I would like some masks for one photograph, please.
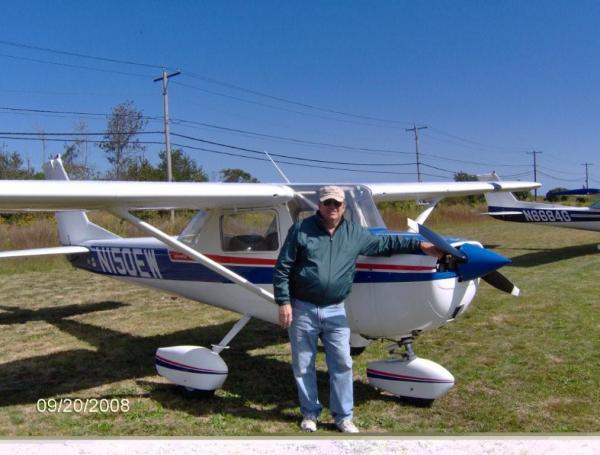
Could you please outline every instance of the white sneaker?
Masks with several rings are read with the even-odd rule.
[[[350,419],[347,419],[340,422],[336,423],[337,428],[342,432],[345,433],[359,433],[359,431],[357,428]]]
[[[317,428],[317,423],[315,418],[309,417],[304,417],[300,425],[301,429],[306,432],[316,432]]]

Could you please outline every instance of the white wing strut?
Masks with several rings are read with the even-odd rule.
[[[415,221],[420,224],[424,224],[427,219],[442,198],[438,198],[433,199],[427,204],[428,206],[424,211],[419,214]],[[408,229],[413,232],[419,232],[417,231],[412,231],[412,227]]]
[[[139,219],[124,209],[116,208],[109,210],[117,216],[129,222],[140,229],[161,241],[173,249],[189,256],[213,271],[261,297],[270,303],[274,303],[274,295],[249,281],[213,260],[193,249],[175,238],[171,237],[155,227]]]
[[[82,253],[88,253],[90,249],[80,246],[62,246],[58,247],[38,248],[31,249],[16,250],[0,252],[0,258],[5,258],[26,257],[48,255],[58,255]]]

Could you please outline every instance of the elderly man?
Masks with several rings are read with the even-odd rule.
[[[353,423],[353,387],[352,360],[350,356],[350,333],[343,300],[349,295],[353,281],[356,260],[359,255],[376,256],[387,256],[399,253],[414,253],[420,251],[439,258],[443,254],[430,243],[399,236],[375,236],[362,226],[344,219],[345,197],[342,188],[327,185],[319,190],[319,206],[316,214],[294,224],[289,231],[274,270],[275,299],[279,307],[279,320],[282,327],[287,328],[291,344],[293,372],[297,386],[303,420],[300,425],[302,430],[312,432],[316,431],[317,420],[322,410],[318,397],[315,363],[318,339],[322,338],[330,380],[330,408],[337,427],[342,432],[357,433],[358,429]]]

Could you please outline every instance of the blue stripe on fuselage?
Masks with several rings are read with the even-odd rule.
[[[172,261],[166,248],[136,248],[109,246],[89,246],[91,252],[86,255],[73,255],[71,259],[73,266],[92,272],[117,277],[126,277],[221,283],[229,283],[230,281],[199,263],[191,261]],[[414,282],[434,280],[457,277],[454,272],[398,272],[357,270],[354,283],[375,283]],[[255,284],[272,284],[273,265],[235,265],[225,264],[228,268]]]
[[[537,207],[533,208],[517,207],[508,207],[488,206],[488,211],[493,217],[507,221],[542,223],[561,223],[600,221],[600,210],[572,210],[562,207],[555,208],[547,207]],[[502,212],[519,212],[519,214],[502,214]],[[493,212],[501,212],[496,214]]]

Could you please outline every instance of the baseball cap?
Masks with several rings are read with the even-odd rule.
[[[345,198],[344,191],[340,187],[336,186],[327,186],[320,188],[318,192],[319,196],[319,201],[322,202],[329,199],[333,199],[339,202],[344,202]]]

